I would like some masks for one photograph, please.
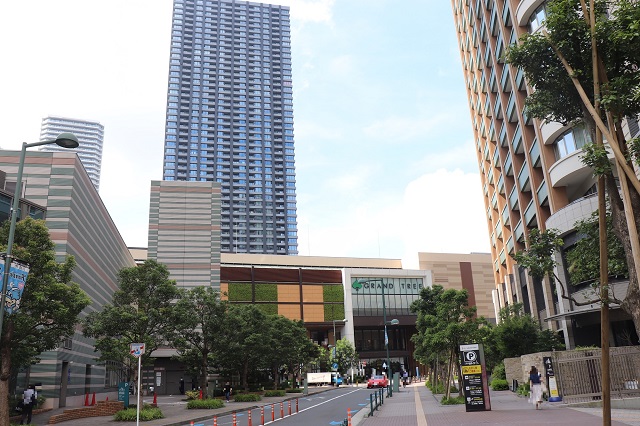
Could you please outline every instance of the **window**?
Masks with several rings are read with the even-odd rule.
[[[578,125],[558,137],[554,142],[554,148],[556,156],[556,160],[563,158],[582,148],[586,144],[591,142],[588,132],[585,130],[584,125]]]
[[[543,4],[534,11],[531,16],[529,20],[529,32],[532,33],[536,32],[543,24],[546,17],[546,10],[544,4]]]

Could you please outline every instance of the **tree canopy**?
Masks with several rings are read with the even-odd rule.
[[[148,362],[152,352],[164,344],[171,335],[173,329],[172,314],[175,300],[181,295],[174,280],[169,279],[169,273],[166,266],[148,258],[142,265],[121,269],[118,274],[119,287],[113,295],[112,303],[105,305],[101,311],[92,313],[84,320],[84,335],[96,339],[95,350],[100,352],[99,361],[121,361],[127,365],[132,376],[135,361],[130,357],[130,343],[145,343],[145,352],[142,356],[142,363]]]
[[[55,245],[52,241],[44,221],[27,218],[16,223],[13,251],[14,257],[29,264],[30,268],[19,309],[11,315],[5,315],[0,343],[1,366],[0,379],[0,400],[7,401],[9,390],[9,381],[11,374],[19,368],[28,366],[38,361],[38,356],[43,352],[58,347],[63,337],[73,336],[81,311],[90,304],[91,300],[79,286],[71,281],[72,272],[75,266],[75,259],[69,255],[61,265],[56,262]],[[7,404],[0,404],[0,423],[9,424]],[[0,229],[0,241],[7,242],[10,224],[7,220]]]

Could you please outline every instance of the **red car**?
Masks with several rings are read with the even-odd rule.
[[[372,388],[377,387],[384,388],[388,386],[388,381],[386,377],[387,376],[379,375],[375,375],[370,378],[367,382],[367,388]]]

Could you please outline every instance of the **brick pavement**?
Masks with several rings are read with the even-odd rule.
[[[541,425],[594,426],[602,424],[601,409],[571,408],[561,403],[545,403],[542,410],[536,410],[525,398],[521,398],[509,391],[491,392],[492,411],[466,413],[464,405],[442,406],[438,402],[441,396],[436,397],[420,382],[403,389],[391,398],[387,398],[380,410],[371,417],[366,418],[359,425],[364,426],[460,426],[495,425]],[[613,409],[612,414],[612,426],[640,426],[640,410]]]

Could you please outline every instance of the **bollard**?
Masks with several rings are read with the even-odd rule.
[[[153,404],[156,405],[157,405],[157,394],[158,393],[154,392]]]
[[[237,426],[237,423],[236,414],[237,413],[233,412],[232,419],[232,424],[233,426]]]
[[[214,416],[213,421],[213,426],[217,426],[217,416]]]
[[[299,400],[300,399],[296,398],[296,413],[300,412],[299,411]]]
[[[202,389],[200,389],[199,394],[199,399],[202,400],[203,398],[203,393]]]
[[[248,410],[248,426],[252,426],[252,415],[251,410]]]
[[[349,407],[348,410],[348,417],[347,415],[348,422],[348,426],[352,426],[351,415],[351,411]]]
[[[280,404],[280,414],[281,418],[284,418],[284,404],[282,401]]]
[[[272,404],[272,421],[275,421],[275,404]]]
[[[370,405],[371,409],[370,412],[370,416],[372,416],[374,411],[373,396],[375,394],[370,394]]]
[[[262,406],[261,409],[261,425],[264,425],[265,421],[264,412],[264,406]]]
[[[194,426],[194,422],[193,419],[190,423],[190,426]]]
[[[292,414],[292,405],[290,399],[288,402],[288,415],[291,416]]]

